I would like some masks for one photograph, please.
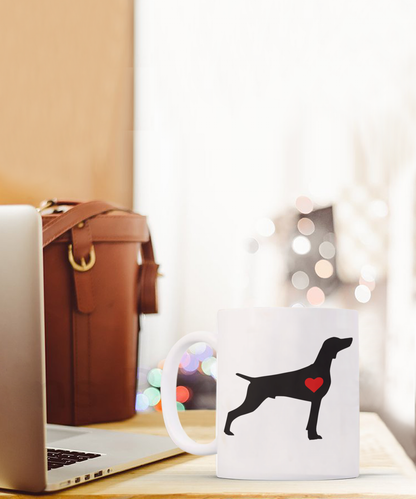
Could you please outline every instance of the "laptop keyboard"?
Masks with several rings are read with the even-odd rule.
[[[59,468],[80,462],[99,457],[101,456],[101,454],[81,452],[82,451],[75,451],[59,449],[55,449],[47,448],[47,453],[48,471],[54,469]]]

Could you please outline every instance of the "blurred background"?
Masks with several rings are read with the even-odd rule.
[[[416,460],[415,408],[416,392],[415,307],[416,287],[415,232],[416,122],[416,4],[411,1],[307,1],[243,0],[61,0],[3,0],[0,4],[0,203],[39,203],[43,198],[103,199],[134,208],[148,217],[163,278],[159,279],[160,315],[143,317],[141,334],[138,411],[160,410],[160,378],[165,356],[176,339],[194,330],[216,330],[216,314],[219,308],[258,306],[333,307],[358,309],[360,318],[360,355],[361,409],[379,412],[412,458]],[[216,355],[208,345],[196,344],[182,359],[177,397],[179,409],[215,408]]]
[[[135,105],[135,207],[149,216],[164,277],[159,281],[161,314],[145,318],[142,335],[141,365],[144,370],[140,385],[144,395],[150,386],[149,398],[140,396],[140,407],[152,406],[155,385],[146,380],[146,371],[156,376],[171,345],[183,334],[196,330],[216,330],[216,311],[221,308],[251,306],[343,307],[359,310],[360,320],[361,409],[380,412],[412,457],[416,458],[415,435],[415,289],[416,57],[416,3],[403,1],[325,1],[303,2],[250,1],[140,0],[135,7],[135,36],[136,96]],[[179,383],[191,392],[177,395],[184,408],[215,406],[211,350],[200,345],[183,360]]]

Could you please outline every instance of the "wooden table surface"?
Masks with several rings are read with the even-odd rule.
[[[373,497],[391,499],[416,497],[416,467],[378,416],[373,413],[361,413],[361,437],[360,476],[356,479],[298,482],[285,481],[275,482],[218,479],[215,475],[215,456],[205,456],[201,457],[184,454],[78,486],[59,492],[37,497],[50,497],[81,498],[92,496],[96,499],[113,498],[125,499],[140,498],[235,498],[239,497],[312,498],[360,498]],[[208,441],[214,436],[215,411],[187,411],[180,413],[182,422],[190,436],[201,442]],[[140,432],[166,435],[161,413],[140,414],[125,422],[96,425],[93,427],[131,432]],[[0,493],[0,498],[7,497],[34,497],[6,493]]]

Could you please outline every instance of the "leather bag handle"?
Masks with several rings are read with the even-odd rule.
[[[56,219],[52,221],[43,228],[43,247],[45,247],[67,231],[71,229],[81,222],[94,216],[116,210],[121,211],[132,212],[129,210],[116,207],[108,203],[101,201],[89,201],[91,202],[80,203],[75,205],[67,211],[59,215]],[[65,202],[56,202],[56,204],[70,204]]]
[[[89,218],[112,211],[122,211],[132,213],[132,211],[124,208],[117,207],[109,203],[102,201],[94,201],[77,203],[73,201],[60,201],[54,200],[53,205],[73,205],[69,210],[61,214],[54,220],[44,226],[43,231],[43,249],[63,234],[77,225],[81,222]],[[157,284],[158,270],[159,266],[155,261],[154,253],[151,238],[149,232],[149,240],[141,244],[140,247],[142,262],[139,268],[139,313],[158,313],[157,291],[156,288]]]

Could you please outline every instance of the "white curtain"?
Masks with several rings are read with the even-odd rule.
[[[174,340],[195,329],[215,329],[216,311],[220,308],[249,305],[283,305],[281,291],[282,271],[274,244],[256,233],[256,222],[263,217],[274,218],[294,205],[296,197],[305,193],[321,204],[336,203],[347,186],[359,185],[388,191],[392,178],[415,166],[416,84],[416,1],[369,0],[307,1],[252,0],[136,0],[135,194],[137,209],[148,216],[163,277],[160,281],[161,314],[144,319],[141,348],[141,363],[152,368],[165,356]],[[245,240],[254,236],[261,245],[255,256],[245,251]],[[408,405],[407,424],[414,418],[414,393]],[[404,185],[401,194],[411,198],[414,192]]]

